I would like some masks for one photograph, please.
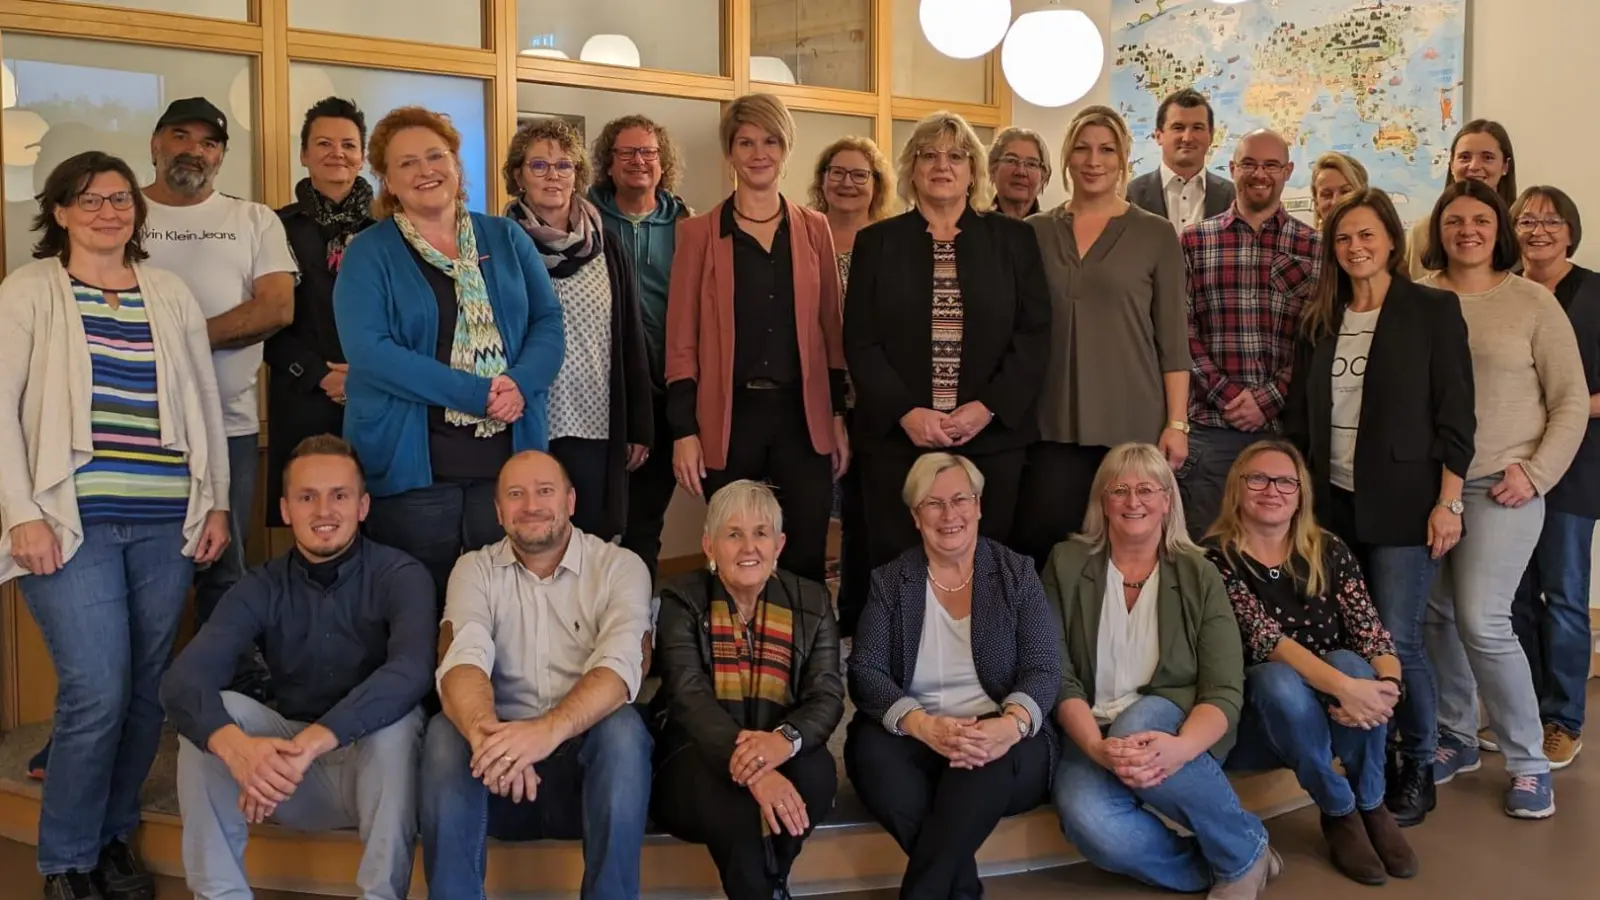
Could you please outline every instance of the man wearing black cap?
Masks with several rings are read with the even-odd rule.
[[[292,321],[296,265],[279,218],[268,206],[220,194],[213,185],[223,163],[229,136],[227,117],[205,98],[196,97],[174,101],[158,121],[150,143],[156,179],[143,190],[150,208],[143,243],[151,265],[177,273],[187,283],[206,316],[229,444],[232,543],[221,559],[197,577],[196,608],[199,625],[208,619],[218,600],[244,573],[243,542],[250,522],[257,464],[259,421],[256,379],[263,360],[262,341]]]

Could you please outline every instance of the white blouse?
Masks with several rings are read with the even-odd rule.
[[[1157,606],[1159,583],[1159,565],[1153,570],[1141,589],[1131,611],[1124,600],[1124,578],[1115,565],[1108,561],[1106,587],[1097,638],[1097,661],[1094,704],[1091,711],[1099,725],[1108,726],[1124,711],[1142,697],[1137,690],[1149,683],[1159,662],[1159,640]]]
[[[925,613],[917,660],[909,690],[910,694],[928,714],[958,717],[978,717],[1000,712],[1000,705],[988,696],[979,681],[972,654],[971,631],[971,615],[955,620],[938,600],[932,586],[928,585],[925,592]]]

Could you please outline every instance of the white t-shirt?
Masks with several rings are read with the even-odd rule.
[[[910,695],[930,714],[957,717],[980,717],[998,712],[1001,708],[984,690],[979,680],[972,654],[970,614],[961,620],[955,620],[936,598],[933,587],[928,585],[925,592],[925,614],[916,664],[909,690]]]
[[[147,264],[173,272],[181,277],[194,295],[203,314],[210,319],[234,309],[253,296],[255,279],[269,274],[298,271],[278,215],[267,206],[214,192],[207,200],[193,206],[173,207],[147,200],[149,213],[142,243],[150,258]],[[256,392],[257,374],[263,360],[263,346],[259,343],[241,349],[214,351],[213,360],[223,407],[225,432],[230,437],[253,435],[259,432],[259,410]]]
[[[1108,561],[1106,587],[1097,639],[1097,659],[1094,703],[1091,710],[1097,722],[1103,726],[1111,724],[1120,714],[1141,698],[1138,689],[1149,683],[1159,663],[1159,639],[1157,605],[1159,585],[1159,566],[1153,570],[1141,589],[1132,609],[1128,608],[1124,595],[1124,578],[1118,569]]]
[[[1367,360],[1381,308],[1364,312],[1346,311],[1340,328],[1332,368],[1332,402],[1330,456],[1330,479],[1333,485],[1352,492],[1355,488],[1353,468],[1355,447],[1360,420]]]

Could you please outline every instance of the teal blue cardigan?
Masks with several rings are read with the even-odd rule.
[[[477,415],[486,414],[490,380],[442,364],[434,358],[440,319],[435,296],[393,220],[384,220],[361,233],[346,249],[334,293],[334,311],[340,342],[349,364],[344,432],[365,468],[370,494],[387,497],[433,484],[429,453],[427,409],[436,405]],[[472,219],[489,299],[505,346],[510,376],[526,401],[524,415],[511,427],[514,450],[548,448],[547,393],[562,363],[564,350],[563,315],[543,262],[527,234],[512,220],[472,213]]]

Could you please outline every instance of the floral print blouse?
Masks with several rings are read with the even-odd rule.
[[[1351,650],[1367,660],[1397,653],[1391,636],[1380,620],[1358,564],[1348,547],[1332,533],[1323,531],[1326,586],[1320,597],[1306,595],[1303,582],[1281,567],[1270,569],[1241,552],[1226,554],[1214,545],[1207,548],[1207,556],[1221,573],[1240,629],[1248,666],[1266,662],[1281,640],[1289,637],[1319,656],[1338,649]]]

